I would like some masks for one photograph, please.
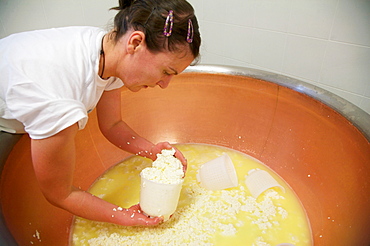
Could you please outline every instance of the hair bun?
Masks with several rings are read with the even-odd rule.
[[[135,0],[119,0],[119,5],[118,7],[110,8],[114,10],[119,10],[119,11],[124,9],[130,7]]]

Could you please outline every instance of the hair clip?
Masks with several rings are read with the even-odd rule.
[[[156,12],[156,7],[154,7],[146,20],[144,24],[145,29],[147,25],[147,24],[152,16],[154,12],[155,10]]]
[[[165,22],[163,34],[167,37],[171,36],[172,32],[174,19],[173,14],[173,10],[170,10]]]
[[[188,29],[186,41],[189,43],[192,43],[193,41],[194,31],[192,21],[190,18],[188,21]]]

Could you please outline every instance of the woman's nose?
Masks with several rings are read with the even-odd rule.
[[[159,87],[163,89],[164,89],[168,87],[169,84],[171,79],[172,79],[173,76],[171,74],[170,76],[166,76],[168,77],[162,79],[162,80],[157,83],[157,85],[161,86]]]

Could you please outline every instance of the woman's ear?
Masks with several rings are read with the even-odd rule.
[[[145,42],[145,34],[141,31],[135,31],[131,33],[128,40],[127,51],[130,54],[132,54],[143,46]]]

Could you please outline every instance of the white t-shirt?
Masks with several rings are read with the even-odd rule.
[[[66,27],[15,34],[0,40],[0,130],[17,133],[26,132],[34,139],[41,139],[49,137],[78,122],[79,129],[83,129],[87,122],[88,114],[97,104],[104,90],[112,90],[123,86],[122,81],[116,78],[111,78],[103,81],[98,75],[101,44],[105,31],[94,27]]]

